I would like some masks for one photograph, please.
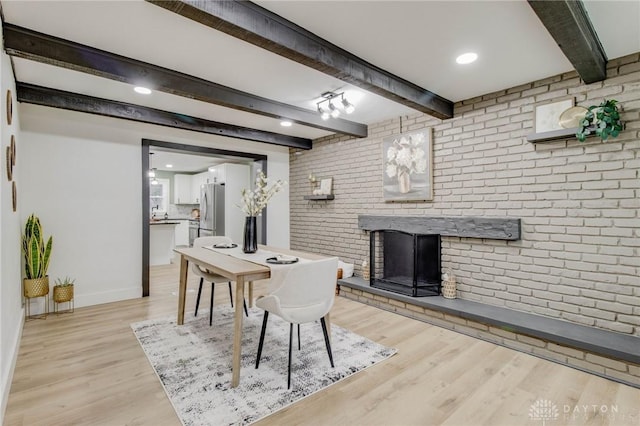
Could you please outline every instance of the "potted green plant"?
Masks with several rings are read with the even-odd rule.
[[[72,300],[74,296],[74,285],[75,281],[69,277],[66,277],[62,279],[60,278],[56,279],[55,284],[53,288],[53,299],[55,303],[61,303],[68,302]]]
[[[46,296],[49,292],[49,278],[47,274],[52,247],[52,236],[49,237],[46,244],[44,243],[42,227],[38,217],[33,214],[28,217],[25,227],[25,231],[22,239],[25,264],[24,295],[27,298]]]
[[[600,137],[602,141],[606,141],[609,137],[616,138],[623,129],[623,124],[620,120],[620,115],[616,100],[605,100],[599,105],[590,106],[585,116],[580,122],[576,135],[579,141],[584,142],[587,136],[593,132]]]

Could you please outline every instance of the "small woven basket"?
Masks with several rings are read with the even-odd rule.
[[[53,298],[54,302],[59,303],[69,302],[73,299],[74,295],[74,288],[73,284],[68,286],[54,286],[53,290]]]
[[[24,284],[24,296],[27,298],[39,297],[47,295],[49,292],[49,278],[50,277],[46,276],[41,278],[27,279],[25,278],[23,282]]]
[[[442,294],[444,298],[451,299],[456,299],[456,285],[455,276],[450,271],[447,275],[447,279],[442,280]]]

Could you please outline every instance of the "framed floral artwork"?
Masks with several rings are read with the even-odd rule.
[[[388,202],[401,201],[416,201],[431,200],[433,196],[432,145],[432,128],[427,128],[389,137],[383,139],[383,190],[384,200]]]

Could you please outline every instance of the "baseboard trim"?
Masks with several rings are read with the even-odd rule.
[[[6,377],[2,378],[3,381],[1,385],[2,394],[1,396],[0,419],[4,419],[14,373],[18,357],[21,340],[22,332],[24,325],[25,308],[23,306],[20,310],[20,318],[21,318],[18,329],[16,334],[12,353],[10,366],[9,366]]]
[[[134,287],[117,289],[101,292],[96,292],[89,294],[76,294],[74,300],[75,308],[90,306],[138,298],[142,297],[142,288],[139,284]]]

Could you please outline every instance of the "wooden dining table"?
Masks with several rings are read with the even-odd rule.
[[[181,326],[184,322],[185,302],[189,261],[203,268],[223,276],[236,283],[234,322],[232,366],[232,374],[231,387],[237,387],[240,382],[242,329],[245,283],[249,283],[248,288],[249,307],[253,306],[253,281],[271,278],[271,271],[269,267],[238,258],[202,247],[174,248],[175,253],[180,254],[180,278],[178,302],[177,324]],[[268,251],[313,260],[324,259],[321,255],[260,245],[258,252],[262,249]],[[330,323],[327,315],[327,327]]]

